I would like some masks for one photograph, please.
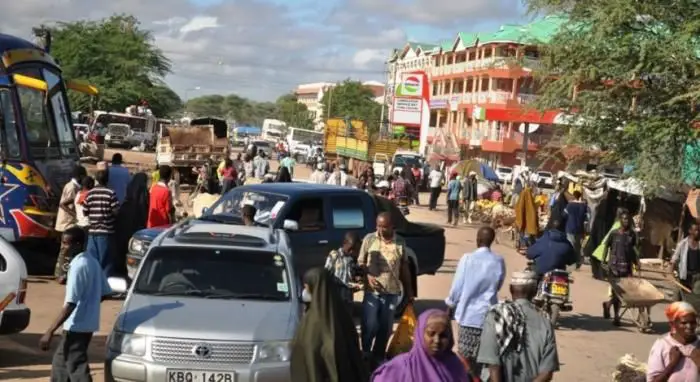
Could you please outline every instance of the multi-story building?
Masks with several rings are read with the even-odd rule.
[[[326,92],[330,91],[338,83],[323,82],[298,85],[295,91],[298,102],[304,104],[307,108],[317,130],[323,129],[322,114],[322,100]],[[371,89],[377,103],[384,103],[385,84],[375,81],[366,81],[362,84]]]
[[[458,33],[454,40],[435,44],[408,43],[402,50],[396,51],[390,61],[389,88],[393,89],[396,81],[400,81],[403,73],[420,70],[427,73],[431,85],[430,118],[428,146],[431,153],[455,159],[459,157],[460,152],[468,151],[468,156],[482,159],[493,165],[514,165],[520,163],[524,150],[523,138],[525,129],[529,125],[528,162],[536,162],[533,154],[543,147],[556,142],[552,125],[559,116],[559,111],[539,112],[528,105],[537,98],[538,84],[533,77],[533,73],[540,65],[539,47],[547,43],[566,20],[558,16],[550,16],[526,25],[504,25],[494,33]]]

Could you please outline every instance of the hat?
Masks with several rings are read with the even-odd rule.
[[[536,273],[529,271],[518,271],[512,273],[510,285],[518,285],[522,286],[531,285],[536,285],[538,280]]]
[[[317,163],[317,166],[316,166],[318,170],[323,170],[324,166],[324,163]]]
[[[475,176],[478,174],[474,171],[470,171],[468,175],[471,176]]]

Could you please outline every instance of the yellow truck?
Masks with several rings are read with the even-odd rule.
[[[370,137],[367,125],[364,121],[335,118],[327,120],[324,136],[324,151],[327,156],[341,158],[352,159],[363,162],[372,162],[377,158],[391,158],[396,151],[401,149],[406,150],[411,150],[411,140],[407,138],[391,139],[380,139],[378,134],[374,134]]]

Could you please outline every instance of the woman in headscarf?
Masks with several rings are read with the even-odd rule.
[[[301,298],[308,304],[308,308],[301,320],[291,345],[290,369],[292,382],[367,382],[369,375],[359,347],[358,335],[351,315],[341,297],[338,287],[329,272],[322,268],[313,268],[304,275],[304,291]]]
[[[127,271],[126,266],[126,255],[128,251],[128,243],[134,233],[145,228],[148,216],[149,204],[148,177],[145,172],[140,172],[133,175],[127,187],[126,197],[119,209],[119,213],[117,219],[116,240],[115,269],[116,273],[126,275]]]
[[[526,186],[522,191],[518,200],[515,206],[515,225],[520,234],[521,240],[518,247],[524,243],[527,248],[539,235],[539,220],[534,198],[531,187]]]
[[[398,356],[378,368],[372,376],[372,382],[456,382],[471,381],[464,366],[459,358],[452,350],[454,343],[453,335],[450,329],[450,321],[446,312],[435,309],[425,311],[419,317],[417,326],[415,330],[413,347],[409,352]]]
[[[290,173],[287,167],[283,166],[279,167],[277,175],[275,179],[275,182],[292,182],[291,174]]]
[[[654,382],[673,382],[696,381],[700,379],[700,374],[698,366],[700,362],[700,342],[696,336],[697,318],[697,313],[693,306],[685,302],[674,302],[667,307],[665,312],[670,325],[670,332],[655,342],[651,349],[647,364],[647,381]]]

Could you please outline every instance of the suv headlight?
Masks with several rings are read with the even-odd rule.
[[[279,362],[288,362],[290,358],[290,342],[284,341],[278,341],[276,342],[269,342],[261,343],[256,346],[256,353],[254,363]]]
[[[110,134],[106,134],[105,137],[106,141],[107,140],[111,139],[111,135]]]
[[[109,350],[119,354],[124,354],[136,356],[144,356],[146,352],[147,342],[147,337],[142,335],[117,331],[113,331],[109,340]]]
[[[148,246],[149,245],[142,240],[133,238],[129,240],[128,253],[143,254],[144,254]]]

